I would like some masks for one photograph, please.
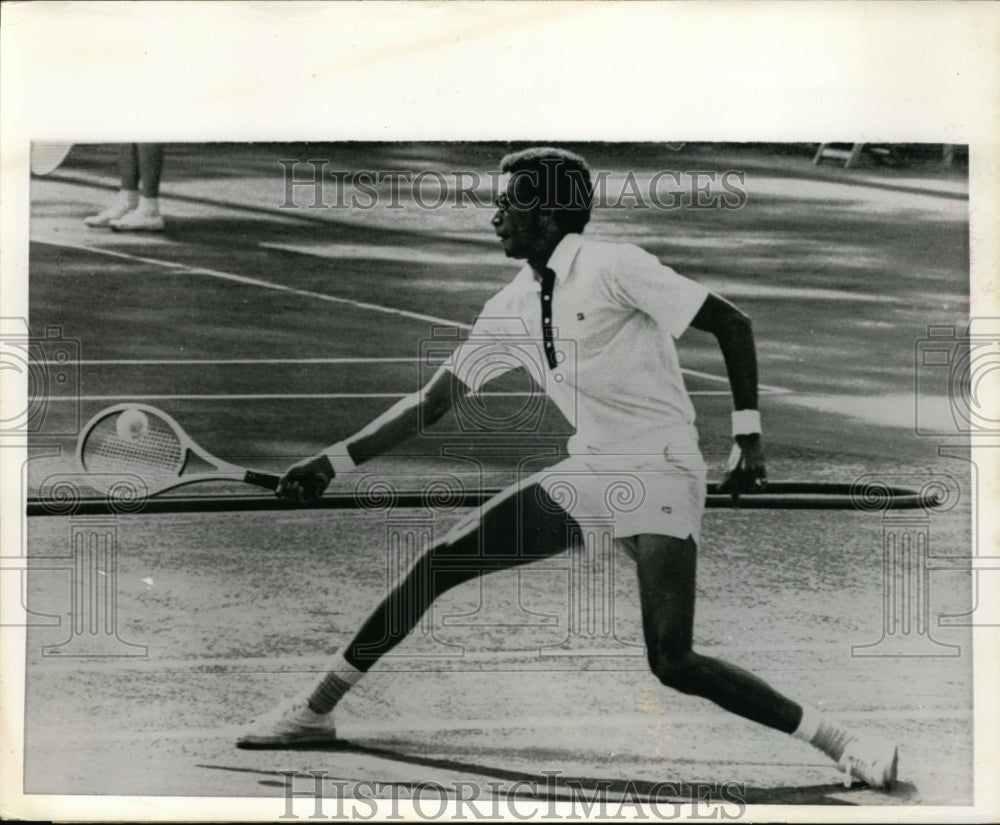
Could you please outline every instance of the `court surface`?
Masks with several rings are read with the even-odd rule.
[[[973,608],[972,575],[961,569],[932,571],[924,607],[931,626],[909,631],[903,648],[868,648],[885,634],[883,539],[895,530],[925,531],[931,555],[967,556],[971,545],[969,463],[937,454],[942,443],[960,444],[949,413],[947,376],[931,374],[915,397],[915,354],[929,324],[965,326],[968,316],[968,204],[960,176],[921,171],[816,169],[802,156],[729,146],[621,147],[583,147],[593,167],[647,179],[659,169],[742,171],[746,201],[739,209],[603,209],[587,233],[631,240],[741,305],[754,319],[761,369],[761,405],[770,478],[849,482],[870,473],[913,487],[947,475],[961,492],[955,507],[904,525],[877,511],[708,510],[700,559],[696,646],[760,674],[787,693],[901,742],[901,786],[894,794],[842,789],[835,768],[808,746],[661,687],[645,668],[633,569],[626,558],[578,552],[458,588],[439,602],[413,637],[377,666],[337,709],[344,749],[240,752],[232,743],[242,725],[284,697],[304,691],[407,562],[410,544],[441,533],[462,514],[443,494],[424,508],[395,509],[379,490],[509,484],[526,449],[544,466],[567,435],[567,422],[546,410],[534,432],[484,443],[453,417],[362,470],[370,493],[363,507],[347,510],[120,515],[109,522],[63,515],[29,518],[26,599],[35,623],[28,631],[25,792],[270,797],[281,814],[287,771],[321,771],[331,798],[343,782],[385,782],[376,795],[411,794],[420,782],[471,782],[481,800],[525,794],[523,782],[541,784],[544,798],[568,798],[573,787],[608,789],[612,800],[671,782],[681,799],[695,783],[737,783],[747,803],[968,804],[972,794],[972,666],[968,619],[943,619]],[[462,145],[218,145],[168,146],[162,201],[168,229],[160,236],[121,235],[83,227],[82,218],[108,200],[114,188],[114,148],[79,145],[56,173],[32,181],[29,315],[33,333],[53,327],[77,349],[79,367],[46,384],[45,421],[25,473],[33,496],[72,470],[72,435],[96,410],[125,399],[142,400],[167,410],[210,452],[237,463],[275,471],[355,431],[398,397],[417,388],[491,295],[517,271],[496,248],[486,209],[419,208],[403,194],[403,209],[314,208],[310,190],[285,188],[280,160],[325,158],[332,169],[489,170],[504,147]],[[689,330],[678,346],[699,419],[703,450],[717,480],[728,451],[730,396],[715,341]],[[100,657],[83,648],[101,633],[72,625],[73,537],[90,530],[114,537],[116,569],[90,572],[113,582],[115,626]],[[490,401],[509,413],[529,396],[523,378],[498,381]]]

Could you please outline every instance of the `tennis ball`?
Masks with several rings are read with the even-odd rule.
[[[119,416],[116,422],[116,429],[119,436],[124,440],[134,441],[138,440],[147,434],[149,430],[149,420],[145,413],[135,408],[130,408],[123,411]]]

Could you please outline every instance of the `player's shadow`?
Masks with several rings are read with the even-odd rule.
[[[509,795],[544,801],[593,800],[598,793],[610,805],[635,802],[655,802],[659,804],[698,802],[725,804],[839,805],[871,804],[872,790],[859,785],[849,790],[839,783],[796,786],[761,787],[745,786],[736,782],[691,782],[680,780],[658,781],[541,774],[450,758],[422,756],[392,749],[342,740],[330,746],[307,745],[295,750],[355,753],[450,773],[480,775],[487,779],[509,782],[522,789]],[[891,792],[879,791],[878,795],[895,804],[901,804],[917,798],[917,788],[910,783],[900,782]],[[844,794],[861,796],[857,803],[844,798]],[[271,780],[261,780],[262,785],[282,784]],[[490,792],[502,792],[493,785]]]

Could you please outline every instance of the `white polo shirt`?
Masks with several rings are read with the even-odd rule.
[[[547,263],[556,274],[552,323],[559,365],[550,370],[542,345],[541,287],[529,265],[523,267],[514,280],[486,303],[468,338],[445,364],[472,392],[479,392],[488,380],[518,367],[525,368],[576,429],[567,447],[571,455],[645,452],[661,444],[697,450],[694,410],[685,387],[674,342],[685,331],[710,292],[706,288],[660,263],[654,256],[633,245],[593,241],[578,234],[564,236]]]

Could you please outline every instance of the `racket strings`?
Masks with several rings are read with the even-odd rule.
[[[179,438],[169,425],[153,416],[148,416],[148,428],[141,434],[134,437],[124,437],[116,430],[117,416],[111,416],[95,426],[84,444],[81,456],[82,463],[88,472],[99,473],[131,472],[141,475],[178,475],[184,464],[184,448]]]

